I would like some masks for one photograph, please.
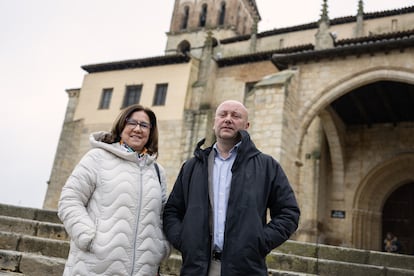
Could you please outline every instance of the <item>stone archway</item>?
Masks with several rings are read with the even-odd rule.
[[[315,93],[313,97],[304,102],[301,109],[299,111],[299,134],[297,137],[297,145],[298,145],[296,158],[301,159],[302,153],[302,145],[304,137],[305,136],[309,126],[317,115],[336,99],[358,87],[371,83],[383,80],[393,81],[414,84],[414,73],[406,70],[401,70],[390,68],[378,68],[359,72],[355,72],[351,75],[339,79],[330,86],[321,90],[319,93]]]
[[[355,194],[352,213],[352,243],[356,248],[360,248],[374,250],[381,250],[382,246],[381,242],[382,238],[382,209],[386,200],[394,190],[403,185],[414,181],[414,172],[411,165],[414,164],[414,153],[408,153],[400,154],[384,162],[371,170],[366,176],[360,184],[358,189]]]

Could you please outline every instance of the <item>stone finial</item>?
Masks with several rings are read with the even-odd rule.
[[[323,0],[322,11],[321,18],[319,22],[319,27],[317,32],[315,36],[315,50],[319,50],[323,49],[332,48],[334,47],[334,42],[335,36],[330,33],[329,30],[330,25],[329,21],[328,10],[327,0]]]
[[[364,36],[364,28],[363,15],[364,13],[363,0],[359,0],[358,5],[358,10],[356,18],[356,24],[355,31],[354,33],[355,37],[360,37]]]
[[[251,33],[253,34],[257,34],[258,32],[258,23],[259,19],[257,15],[254,16],[254,21],[251,29]]]
[[[328,26],[329,24],[328,7],[327,0],[323,0],[322,8],[321,12],[322,12],[321,14],[320,23],[323,22],[325,22]]]
[[[359,0],[358,5],[358,11],[357,15],[359,16],[363,16],[364,10],[363,0]]]

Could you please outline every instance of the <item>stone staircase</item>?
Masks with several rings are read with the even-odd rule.
[[[69,250],[69,238],[62,224],[58,218],[56,212],[45,210],[7,205],[0,204],[0,276],[7,275],[49,276],[58,275],[62,275],[65,263]]]
[[[0,204],[0,276],[61,276],[69,249],[69,238],[55,212],[53,211]],[[309,276],[313,275],[356,276],[391,276],[414,275],[414,256],[392,254],[374,251],[363,250],[292,241],[288,241],[269,255],[267,259],[269,270],[269,275],[278,276]],[[181,257],[178,252],[173,252],[169,259],[161,265],[161,275],[179,275],[181,263]]]

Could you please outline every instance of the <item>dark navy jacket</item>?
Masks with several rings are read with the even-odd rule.
[[[265,258],[270,251],[285,242],[297,230],[300,213],[295,196],[286,176],[278,162],[270,156],[259,151],[250,139],[249,134],[245,131],[241,131],[242,141],[232,168],[232,176],[225,227],[224,240],[221,263],[222,271],[221,275],[229,276],[236,275],[268,275]],[[212,226],[212,210],[209,197],[208,164],[208,157],[213,148],[201,149],[203,139],[197,146],[193,157],[183,165],[164,209],[164,230],[168,239],[176,249],[182,253],[183,263],[180,275],[202,276],[208,274],[208,269],[211,258]],[[267,222],[267,209],[269,209],[271,220]]]

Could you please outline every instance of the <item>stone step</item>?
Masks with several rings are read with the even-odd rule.
[[[35,220],[8,216],[0,215],[0,231],[18,233],[26,235],[30,235],[45,238],[61,240],[69,240],[69,237],[62,223],[52,223],[44,221],[37,221]]]
[[[372,265],[375,265],[388,267],[404,269],[409,271],[414,272],[414,255],[410,255],[398,254],[382,252],[374,251],[370,251],[368,263]],[[413,274],[408,274],[411,275]]]
[[[51,239],[18,234],[17,233],[7,232],[0,231],[0,249],[13,250],[23,252],[35,253],[40,255],[56,257],[63,258],[67,258],[69,250],[70,245],[69,241],[64,241]]]
[[[33,208],[24,207],[11,205],[1,204],[0,202],[0,215],[5,216],[21,218],[33,220],[38,221],[43,221],[53,223],[61,223],[61,222],[57,215],[57,212],[53,210],[48,210]]]
[[[267,260],[268,267],[272,269],[281,269],[287,271],[291,271],[305,273],[313,275],[333,275],[337,276],[360,275],[368,276],[405,275],[414,275],[414,270],[395,267],[389,267],[382,265],[361,264],[359,263],[325,259],[301,256],[277,252],[271,252],[268,257]]]
[[[11,250],[4,250],[0,249],[0,271],[7,273],[20,273],[16,275],[44,276],[61,276],[63,273],[64,267],[66,260],[62,258],[49,257],[30,253],[13,251]],[[12,274],[4,274],[7,275],[14,275]]]
[[[20,273],[12,272],[4,270],[0,270],[0,276],[24,276],[24,274]]]
[[[398,268],[410,270],[414,270],[414,256],[409,255],[397,254],[351,248],[341,247],[319,244],[308,243],[289,240],[273,251],[281,253],[314,258],[319,259],[360,264]]]
[[[347,276],[352,275],[375,276],[414,276],[414,270],[410,270],[390,267],[370,265],[354,264],[343,262],[327,260],[319,260],[318,267],[318,275],[324,275]]]
[[[288,271],[272,269],[268,269],[269,276],[317,276],[314,274],[302,273],[298,272]]]

